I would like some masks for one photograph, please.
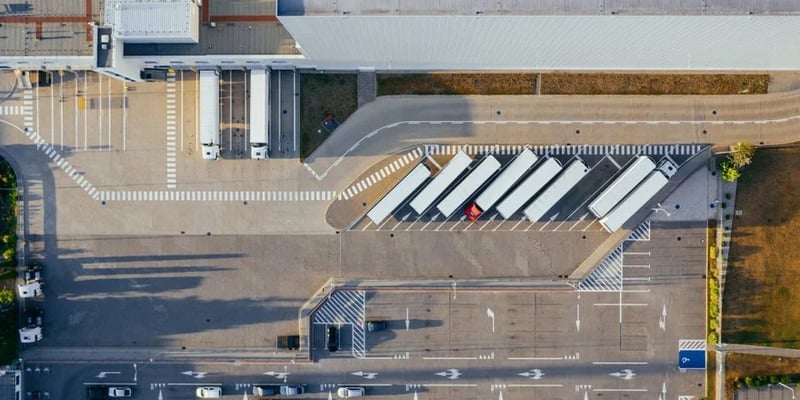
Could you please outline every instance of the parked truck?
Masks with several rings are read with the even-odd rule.
[[[199,113],[201,142],[203,159],[210,160],[218,159],[220,155],[220,148],[219,111],[220,107],[219,100],[219,74],[217,70],[200,70],[200,108]]]
[[[34,263],[33,265],[27,266],[24,272],[22,282],[18,284],[18,291],[20,298],[30,298],[43,296],[42,286],[43,282],[40,265]]]
[[[251,151],[251,159],[267,159],[269,150],[269,85],[270,75],[268,70],[264,69],[255,69],[250,71],[250,116],[249,127]]]
[[[650,173],[643,181],[603,218],[598,221],[607,231],[612,233],[619,229],[650,201],[660,190],[666,186],[670,177],[677,171],[677,167],[671,162],[666,160],[659,164],[658,168]]]

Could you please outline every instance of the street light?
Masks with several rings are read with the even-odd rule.
[[[794,389],[793,389],[787,385],[783,383],[780,382],[777,384],[791,391],[792,395],[792,399],[795,400],[795,396]]]

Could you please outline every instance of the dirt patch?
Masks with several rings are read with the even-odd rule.
[[[495,74],[489,73],[436,73],[432,74],[384,74],[378,75],[378,96],[389,95],[525,95],[536,94],[536,73],[528,73],[507,74],[499,73]]]
[[[540,93],[554,95],[586,94],[619,95],[658,95],[681,94],[709,95],[732,94],[762,94],[767,93],[771,76],[764,74],[619,74],[597,73],[543,73],[541,77]],[[435,73],[431,74],[378,74],[378,95],[529,95],[536,94],[537,73]]]
[[[800,374],[800,359],[784,357],[769,356],[749,354],[732,353],[727,355],[725,372],[726,398],[733,400],[738,386],[738,382],[743,381],[747,377],[753,378],[759,376],[794,376]]]
[[[719,95],[742,94],[763,94],[767,93],[769,82],[769,75],[765,74],[588,74],[553,74],[543,74],[542,81],[541,94],[632,95]]]
[[[797,289],[800,276],[800,248],[797,244],[797,234],[800,230],[800,192],[798,188],[800,181],[800,147],[758,150],[751,165],[744,169],[738,184],[736,203],[736,209],[742,210],[742,216],[734,216],[734,224],[723,302],[723,342],[795,348],[800,347],[800,307],[786,306],[792,304],[800,304],[800,293]]]
[[[331,135],[320,125],[328,115],[332,115],[339,123],[344,122],[357,108],[357,74],[320,74],[304,73],[300,75],[301,93],[300,105],[301,161],[308,156]]]

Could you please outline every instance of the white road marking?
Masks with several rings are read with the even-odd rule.
[[[506,359],[511,360],[517,360],[526,361],[533,360],[537,361],[556,360],[562,360],[565,358],[561,357],[509,357]]]
[[[621,306],[626,306],[645,307],[649,305],[646,303],[595,303],[592,305],[597,306],[612,306],[616,307]]]
[[[591,363],[594,365],[648,365],[648,362],[636,361],[596,361]]]

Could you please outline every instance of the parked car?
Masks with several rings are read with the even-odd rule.
[[[25,321],[26,323],[25,327],[31,328],[36,327],[41,327],[43,323],[43,312],[41,307],[36,306],[31,309],[27,310],[26,315]]]
[[[327,327],[327,347],[330,352],[337,352],[339,345],[339,332],[338,327],[331,325]]]
[[[97,386],[88,386],[87,389],[87,400],[105,400],[107,392],[105,387]]]
[[[222,397],[222,387],[208,386],[210,387],[198,387],[196,390],[196,398],[218,398]]]
[[[129,387],[109,387],[108,390],[108,397],[113,398],[126,398],[132,396],[132,389]]]
[[[372,332],[385,330],[387,327],[387,322],[385,321],[367,321],[366,326],[368,331]]]
[[[42,280],[41,270],[41,266],[37,263],[35,263],[26,267],[24,273],[24,279],[25,283],[28,283]]]
[[[252,392],[253,396],[272,396],[280,394],[280,386],[254,386]]]
[[[295,386],[281,385],[279,391],[280,395],[285,396],[299,395],[304,393],[304,387],[300,386]]]
[[[366,391],[364,387],[339,387],[337,391],[337,395],[342,398],[364,397]]]

